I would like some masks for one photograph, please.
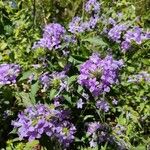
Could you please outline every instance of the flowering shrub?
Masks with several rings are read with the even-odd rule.
[[[94,96],[98,96],[102,93],[105,92],[109,92],[110,90],[110,85],[117,82],[117,74],[118,70],[123,64],[123,62],[121,61],[117,61],[113,60],[111,56],[106,56],[106,58],[102,60],[100,58],[98,54],[93,54],[88,61],[87,61],[83,64],[82,65],[80,69],[80,73],[78,81],[79,83],[80,84],[90,90],[90,91]]]
[[[83,149],[99,149],[103,150],[108,149],[120,150],[141,149],[149,148],[150,120],[150,111],[149,107],[150,71],[149,65],[150,31],[144,24],[144,19],[139,19],[136,15],[134,7],[131,3],[118,2],[108,3],[106,1],[90,0],[80,2],[76,0],[74,2],[68,1],[53,4],[60,5],[56,11],[49,9],[49,11],[43,7],[44,17],[44,25],[36,22],[38,9],[34,8],[39,4],[34,4],[31,8],[35,9],[31,12],[36,16],[30,18],[31,14],[26,14],[29,10],[19,8],[25,6],[19,3],[0,3],[0,7],[12,13],[7,18],[12,18],[11,24],[4,28],[4,33],[0,47],[2,51],[0,70],[0,123],[1,127],[0,132],[0,147],[8,149],[49,149],[53,150],[72,149],[78,150]],[[71,14],[69,10],[72,5],[72,13],[71,17],[61,19],[59,15],[60,11],[65,17],[65,13]],[[39,26],[44,28],[41,37]],[[63,13],[61,9],[66,6]],[[8,36],[14,36],[10,40]],[[20,13],[22,17],[16,15]],[[12,29],[9,28],[12,24]]]

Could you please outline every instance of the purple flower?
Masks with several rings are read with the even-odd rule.
[[[91,122],[90,124],[89,122],[87,133],[88,135],[92,135],[94,133],[101,127],[99,122]]]
[[[62,143],[63,146],[65,147],[69,147],[70,143],[72,143],[75,137],[74,136],[74,135],[76,131],[76,130],[75,126],[71,123],[67,121],[64,121],[64,122],[58,125],[58,128],[57,126],[55,130],[56,134],[56,138],[57,137],[59,142]]]
[[[91,17],[88,23],[89,24],[89,28],[87,28],[87,30],[94,29],[96,26],[99,20],[99,17],[97,16],[93,17]]]
[[[115,99],[113,99],[112,104],[117,105],[118,103],[119,102]]]
[[[82,64],[80,68],[80,74],[78,78],[78,83],[90,90],[90,92],[94,95],[92,96],[97,96],[105,92],[109,92],[110,90],[110,86],[115,83],[117,82],[118,70],[122,67],[123,63],[120,59],[120,61],[112,60],[114,59],[110,56],[108,56],[103,59],[101,59],[97,53],[93,53],[89,60]]]
[[[40,81],[43,86],[43,91],[45,91],[49,88],[50,84],[50,80],[49,73],[47,72],[43,74],[40,76]]]
[[[121,39],[122,33],[126,31],[128,27],[126,25],[119,24],[115,25],[113,28],[112,27],[108,33],[108,37],[114,41],[118,43],[122,42],[121,41]]]
[[[105,112],[108,112],[110,107],[109,108],[109,104],[104,100],[100,100],[96,102],[96,106],[99,110],[100,109]]]
[[[1,64],[0,67],[0,83],[1,85],[12,84],[16,83],[16,80],[19,75],[21,71],[21,67],[19,65],[13,64]]]
[[[70,23],[69,24],[69,31],[72,33],[76,34],[77,33],[81,33],[86,31],[90,31],[95,28],[99,20],[99,17],[95,15],[96,16],[92,17],[87,21],[83,22],[81,18],[79,17],[74,17]]]
[[[148,82],[149,84],[150,80],[150,74],[144,71],[140,72],[139,74],[133,75],[129,77],[128,82],[132,82],[130,83],[134,82],[132,83],[136,82],[135,83],[137,82],[138,83],[142,81]]]
[[[93,139],[89,142],[90,146],[91,148],[92,146],[92,148],[97,146],[97,141],[96,143]]]
[[[135,28],[129,30],[125,33],[124,37],[123,37],[125,41],[122,42],[122,44],[121,48],[124,50],[128,50],[130,47],[132,41],[133,41],[137,44],[139,45],[140,44],[145,40],[149,39],[150,37],[149,38],[148,33],[144,33],[141,28],[137,27],[133,27]]]
[[[54,49],[52,48],[56,49],[60,47],[60,44],[63,38],[65,31],[64,26],[63,28],[60,24],[56,23],[52,23],[50,24],[45,26],[43,35],[43,39],[42,37],[38,42],[34,43],[33,49],[34,48],[36,48],[41,47],[46,48],[50,50]]]
[[[70,23],[69,24],[69,30],[67,31],[70,31],[72,33],[79,33],[84,32],[85,29],[83,28],[82,23],[82,19],[79,17],[74,17]]]
[[[91,0],[87,1],[87,3],[85,5],[85,11],[91,14],[92,12],[96,13],[96,14],[100,12],[100,3],[96,0]]]
[[[63,72],[54,72],[51,74],[50,74],[47,72],[41,75],[40,77],[40,81],[43,86],[43,91],[45,91],[50,87],[51,87],[58,89],[59,87],[59,92],[58,92],[59,94],[62,90],[66,89],[67,91],[67,81],[65,81],[67,77],[65,74],[65,71],[61,71]]]
[[[123,41],[121,44],[121,48],[125,51],[129,49],[131,46],[131,44],[127,41]]]
[[[56,109],[53,104],[51,107],[47,105],[41,104],[36,104],[36,105],[26,108],[25,110],[18,115],[18,119],[17,120],[12,122],[12,125],[16,128],[20,139],[27,138],[28,140],[32,140],[39,139],[41,138],[43,134],[45,134],[50,137],[53,138],[57,139],[60,143],[62,145],[65,147],[67,147],[72,143],[74,139],[74,135],[76,131],[76,130],[75,126],[71,123],[70,123],[68,119],[69,117],[67,111],[68,110],[64,110]]]
[[[82,109],[82,107],[84,103],[81,98],[77,101],[77,108]]]
[[[113,18],[109,18],[108,23],[114,26],[116,25],[116,22]]]

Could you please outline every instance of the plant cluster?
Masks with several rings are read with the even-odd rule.
[[[43,31],[43,35],[33,33],[33,39],[28,43],[30,37],[24,33],[27,37],[20,40],[16,32],[16,38],[18,37],[19,46],[13,47],[14,43],[11,43],[8,39],[8,44],[3,44],[2,50],[9,49],[9,44],[13,46],[8,58],[2,57],[0,68],[0,98],[1,96],[0,108],[4,108],[0,112],[0,120],[7,123],[11,130],[8,134],[7,139],[6,149],[31,149],[31,147],[35,149],[80,149],[99,149],[103,150],[107,149],[122,150],[128,150],[148,146],[150,139],[150,111],[149,107],[150,71],[149,65],[150,31],[139,24],[140,20],[135,16],[125,18],[123,13],[114,11],[113,13],[106,8],[107,4],[102,1],[94,0],[88,0],[83,2],[79,15],[74,15],[68,23],[59,23],[55,21],[44,26]],[[31,31],[30,27],[27,25],[25,31],[23,23],[21,33]],[[0,136],[3,136],[5,129],[0,130]],[[124,4],[115,2],[114,3],[119,5],[118,8]],[[22,26],[15,20],[17,26]],[[20,44],[25,44],[22,48]],[[3,43],[6,38],[3,37]]]

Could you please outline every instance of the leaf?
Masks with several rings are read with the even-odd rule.
[[[69,85],[73,83],[73,82],[77,80],[77,75],[73,75],[75,76],[71,76],[68,80],[68,83]]]
[[[3,50],[7,47],[7,43],[2,42],[0,45],[0,50]]]
[[[71,104],[72,104],[71,97],[67,95],[63,95],[63,96],[65,99],[65,100]]]
[[[95,116],[91,115],[86,115],[83,120],[85,121],[86,120],[90,118],[93,118]]]
[[[27,107],[32,105],[31,99],[30,98],[29,93],[21,92],[20,93],[16,93],[16,99],[22,102],[24,106],[26,106]]]
[[[130,67],[127,68],[129,72],[134,72],[135,70],[135,68],[133,67],[128,66]]]
[[[31,89],[30,96],[32,102],[34,105],[36,101],[35,98],[36,94],[39,89],[39,81],[35,82],[35,83],[31,85]]]
[[[54,98],[57,93],[57,90],[55,89],[53,89],[50,91],[50,95],[49,96],[51,100]]]
[[[28,72],[24,72],[22,76],[19,80],[20,81],[27,79],[33,72],[31,71],[26,71]]]
[[[144,145],[140,145],[136,147],[130,150],[145,150],[146,148],[146,146]]]
[[[36,147],[39,143],[39,141],[38,140],[34,140],[34,141],[27,142],[24,149],[29,150],[30,150]]]
[[[93,37],[91,38],[84,39],[81,41],[85,42],[83,41],[88,42],[89,42],[94,45],[98,46],[107,47],[109,45],[105,42],[104,42],[102,38],[98,37]]]

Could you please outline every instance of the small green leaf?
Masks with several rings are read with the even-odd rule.
[[[95,116],[91,115],[86,115],[83,120],[85,121],[86,120],[90,118],[93,118]]]
[[[32,102],[34,105],[36,101],[35,98],[36,94],[39,89],[39,81],[35,82],[35,83],[31,85],[31,89],[30,96]]]
[[[26,106],[27,107],[32,105],[31,99],[30,98],[29,93],[21,92],[20,93],[16,93],[16,99],[22,102],[24,106]]]
[[[19,80],[20,81],[27,79],[33,72],[31,71],[26,71],[28,72],[24,72],[22,76]]]
[[[51,100],[56,96],[57,92],[57,90],[56,89],[52,89],[50,92],[50,95],[49,96]]]
[[[73,83],[73,82],[77,80],[77,75],[73,75],[75,76],[71,76],[68,80],[68,83],[69,85]]]
[[[99,46],[105,47],[109,45],[105,42],[104,42],[102,38],[98,37],[93,37],[91,38],[84,39],[81,41],[85,42],[83,41],[88,42],[89,42],[94,45]]]

